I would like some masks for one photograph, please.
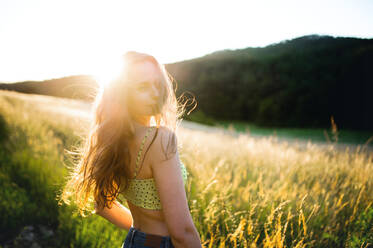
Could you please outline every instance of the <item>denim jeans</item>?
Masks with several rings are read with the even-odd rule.
[[[132,226],[129,230],[127,235],[121,248],[174,248],[173,244],[172,244],[170,236],[162,236],[156,235],[160,237],[161,237],[161,242],[159,246],[151,246],[146,244],[145,239],[148,234],[137,229]]]

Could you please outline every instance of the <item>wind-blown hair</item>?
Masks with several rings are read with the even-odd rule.
[[[180,106],[173,90],[173,78],[166,70],[153,56],[147,54],[130,51],[123,56],[123,69],[119,75],[104,86],[100,88],[94,100],[92,108],[92,120],[88,134],[83,145],[78,154],[79,159],[70,173],[65,186],[62,191],[61,198],[66,204],[70,204],[71,197],[76,204],[81,215],[85,216],[86,211],[92,212],[93,203],[100,208],[105,207],[111,207],[119,192],[128,187],[129,171],[129,167],[131,159],[127,141],[134,137],[134,129],[130,112],[128,108],[128,96],[131,92],[129,87],[131,70],[140,63],[148,61],[155,65],[161,74],[162,78],[160,94],[157,111],[152,117],[157,127],[164,126],[175,132],[179,123],[179,119],[184,113],[185,104]]]

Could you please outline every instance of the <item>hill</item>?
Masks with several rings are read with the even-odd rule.
[[[61,78],[45,80],[41,81],[27,81],[12,83],[4,83],[0,84],[0,89],[10,90],[24,93],[35,94],[47,95],[61,97],[66,98],[79,99],[88,101],[92,100],[95,93],[95,89],[99,86],[91,75],[76,75],[74,76],[69,76]]]
[[[166,67],[179,83],[179,92],[190,91],[196,98],[199,104],[198,110],[211,117],[223,120],[234,120],[247,121],[261,126],[296,127],[329,127],[332,116],[339,127],[345,129],[359,129],[372,130],[373,126],[372,98],[373,86],[373,78],[370,70],[373,66],[373,39],[343,38],[336,38],[329,36],[310,35],[286,41],[260,48],[250,48],[218,51],[196,59],[170,64]]]
[[[364,130],[373,131],[373,116],[372,105],[373,79],[369,69],[373,67],[373,39],[366,39],[310,35],[284,41],[264,47],[250,47],[242,49],[217,51],[202,57],[164,65],[177,82],[177,97],[187,91],[196,98],[198,105],[197,110],[184,118],[212,124],[216,120],[244,121],[265,127],[276,127],[329,128],[332,117],[339,128],[343,129]],[[0,89],[16,90],[21,92],[43,94],[64,97],[85,99],[91,101],[97,82],[90,76],[71,76],[65,78],[49,80],[38,82],[23,82],[11,84],[0,84]]]

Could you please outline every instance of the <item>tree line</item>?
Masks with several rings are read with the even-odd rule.
[[[329,127],[332,116],[339,128],[369,130],[373,130],[372,100],[373,88],[373,79],[371,71],[373,67],[373,39],[350,38],[313,35],[308,35],[264,47],[217,51],[199,58],[166,65],[168,70],[175,78],[178,88],[179,95],[183,92],[188,91],[194,96],[198,103],[197,112],[221,120],[234,120],[247,121],[262,126],[295,127]]]

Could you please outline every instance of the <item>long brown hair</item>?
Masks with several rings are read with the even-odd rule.
[[[132,124],[131,114],[129,112],[127,103],[128,95],[131,93],[128,86],[131,83],[129,79],[129,74],[134,67],[140,63],[148,61],[155,65],[160,72],[162,76],[161,90],[162,94],[158,105],[158,111],[153,116],[157,128],[161,125],[175,131],[179,122],[179,118],[184,114],[184,110],[185,105],[179,104],[178,100],[173,89],[173,78],[166,70],[153,56],[147,54],[130,51],[123,56],[123,69],[119,75],[104,86],[100,88],[94,100],[92,108],[92,120],[88,135],[82,147],[78,149],[79,160],[73,166],[61,195],[61,199],[67,204],[70,204],[70,198],[76,203],[81,215],[85,216],[85,211],[92,212],[93,202],[100,208],[105,207],[111,208],[113,202],[121,189],[128,187],[130,156],[128,142],[134,135],[134,128]]]

